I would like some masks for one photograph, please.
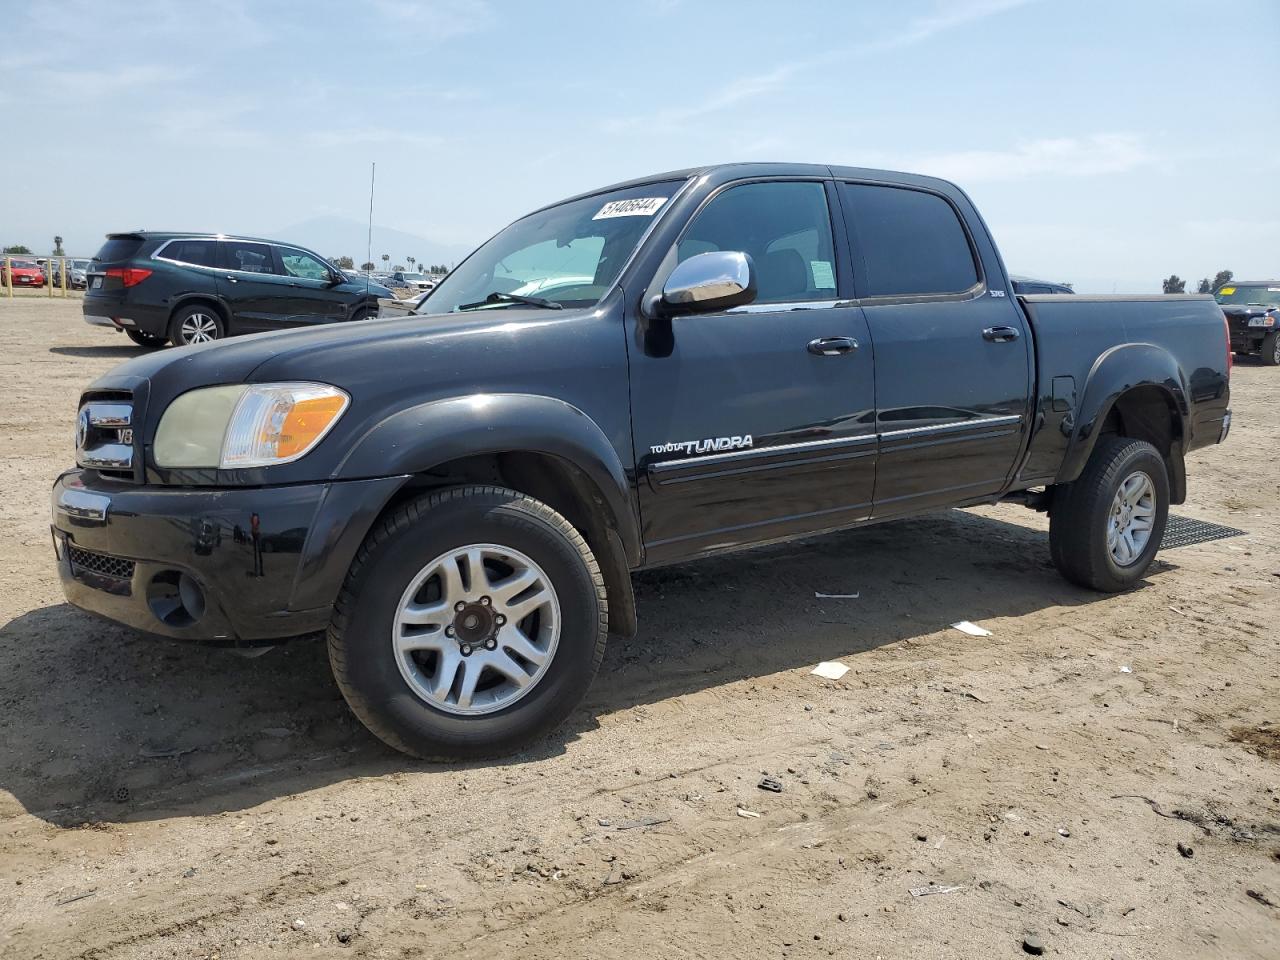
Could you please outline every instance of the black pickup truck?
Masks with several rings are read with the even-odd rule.
[[[1186,497],[1185,453],[1225,439],[1229,425],[1229,348],[1222,311],[1210,297],[1016,296],[987,228],[963,191],[940,179],[836,166],[753,164],[691,169],[628,182],[553,204],[512,223],[473,253],[424,302],[420,316],[252,336],[135,358],[92,384],[79,401],[75,468],[59,477],[52,492],[53,532],[60,576],[69,602],[140,630],[184,640],[250,646],[326,630],[333,671],[353,711],[386,743],[420,757],[469,757],[508,752],[555,727],[583,696],[602,657],[607,634],[634,635],[638,627],[629,571],[788,538],[952,507],[1012,500],[1049,511],[1051,558],[1070,581],[1102,591],[1121,591],[1143,575],[1160,543],[1168,507]]]

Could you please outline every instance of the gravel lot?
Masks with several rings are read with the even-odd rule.
[[[319,642],[301,641],[253,660],[138,636],[75,611],[61,600],[48,531],[48,486],[70,460],[78,390],[136,350],[121,336],[82,323],[77,301],[0,300],[0,369],[5,387],[0,538],[0,956],[30,958],[482,957],[1020,957],[1031,933],[1052,957],[1280,957],[1280,370],[1242,360],[1233,377],[1235,424],[1228,446],[1195,453],[1189,465],[1191,500],[1176,512],[1245,529],[1249,535],[1165,552],[1142,587],[1122,596],[1098,596],[1067,585],[1049,566],[1044,517],[1014,506],[948,513],[639,575],[640,638],[612,644],[586,704],[555,737],[509,762],[458,767],[415,763],[384,749],[347,714]],[[853,669],[835,683],[808,675],[815,663],[839,658]],[[994,633],[975,639],[946,626],[966,618]],[[958,889],[917,898],[908,891],[934,883]],[[781,781],[781,794],[757,789],[764,774]],[[814,591],[860,596],[820,601]]]

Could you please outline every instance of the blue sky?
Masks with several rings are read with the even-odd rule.
[[[67,1],[9,11],[0,52],[0,106],[6,114],[0,240],[44,249],[58,232],[74,251],[94,250],[107,230],[147,227],[269,233],[317,217],[365,219],[370,160],[378,161],[377,224],[465,248],[535,206],[618,179],[725,160],[796,160],[894,168],[949,177],[971,192],[1014,271],[1073,282],[1081,292],[1155,291],[1171,271],[1193,281],[1226,266],[1240,275],[1280,275],[1280,150],[1277,139],[1278,80],[1255,55],[1280,43],[1279,0],[904,0],[900,2],[503,2],[479,0],[192,0]],[[361,257],[363,237],[353,236],[349,250],[322,250]]]

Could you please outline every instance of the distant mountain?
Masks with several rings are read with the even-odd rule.
[[[297,243],[328,257],[350,256],[357,265],[365,261],[368,225],[357,220],[333,216],[323,216],[310,219],[269,232],[271,238]],[[372,231],[372,258],[378,269],[382,269],[381,254],[389,254],[391,259],[388,265],[405,264],[407,256],[413,256],[421,264],[455,264],[472,251],[471,247],[442,243],[402,231],[374,224]]]

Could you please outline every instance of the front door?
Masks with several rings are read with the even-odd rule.
[[[330,268],[312,254],[297,248],[278,246],[276,250],[281,271],[288,279],[291,289],[286,323],[301,325],[330,322],[343,319],[346,315],[346,304],[341,294],[335,291]]]
[[[870,514],[875,468],[873,352],[861,309],[840,297],[849,280],[847,262],[835,252],[843,249],[843,229],[833,238],[830,188],[820,181],[769,180],[730,185],[713,196],[696,214],[664,261],[650,290],[658,289],[676,263],[702,252],[731,249],[751,255],[759,289],[755,303],[721,312],[680,316],[670,320],[629,319],[633,432],[646,559],[658,563],[779,537],[850,524]]]
[[[841,183],[840,195],[855,254],[853,258],[858,294],[875,344],[879,449],[874,516],[878,518],[978,498],[1002,489],[1022,446],[1029,420],[1029,335],[1014,296],[999,283],[989,289],[975,244],[951,200],[934,192],[873,184]]]
[[[219,269],[217,273],[218,291],[231,312],[233,329],[236,333],[275,329],[283,326],[289,314],[293,290],[288,279],[279,272],[271,246],[265,243],[227,239],[219,242]]]

